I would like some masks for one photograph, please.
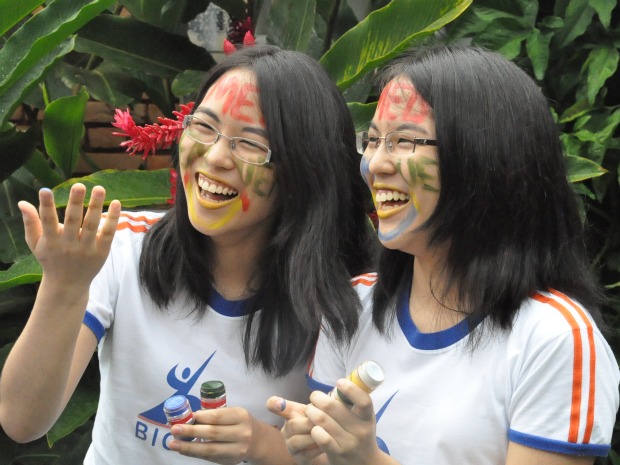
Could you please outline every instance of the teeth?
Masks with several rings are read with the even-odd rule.
[[[410,199],[409,195],[402,192],[394,191],[389,191],[387,192],[378,192],[375,197],[376,203],[384,203],[390,201],[406,201]]]
[[[233,196],[238,194],[237,190],[227,187],[223,187],[209,180],[205,175],[199,174],[197,180],[198,184],[201,189],[210,193],[214,193]]]

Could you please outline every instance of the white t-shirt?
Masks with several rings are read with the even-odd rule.
[[[465,465],[496,465],[505,463],[508,441],[543,450],[566,454],[604,456],[608,453],[618,405],[619,370],[612,351],[590,318],[579,304],[558,293],[538,293],[522,305],[515,319],[512,330],[491,334],[487,330],[474,352],[464,347],[469,332],[465,321],[449,329],[435,333],[420,333],[410,317],[408,304],[409,290],[398,298],[397,315],[389,338],[380,334],[372,323],[372,292],[377,275],[367,274],[353,280],[365,308],[356,334],[349,347],[339,347],[333,344],[325,331],[320,334],[314,358],[308,371],[309,387],[326,391],[365,360],[374,360],[384,368],[385,382],[371,394],[376,414],[376,434],[380,448],[402,464]]]
[[[144,234],[163,215],[157,212],[123,213],[116,233],[110,255],[101,271],[92,283],[84,323],[97,335],[101,377],[101,392],[93,433],[93,440],[85,460],[87,465],[132,465],[207,464],[212,462],[182,456],[166,448],[171,437],[163,410],[164,400],[181,393],[189,398],[193,410],[200,409],[200,385],[206,380],[221,380],[226,386],[227,406],[242,406],[257,418],[276,427],[282,426],[281,418],[266,411],[265,404],[269,396],[278,395],[307,403],[309,392],[305,382],[304,367],[296,368],[285,377],[274,379],[259,368],[247,369],[241,340],[245,326],[245,301],[228,301],[216,294],[204,317],[198,321],[193,315],[187,316],[189,305],[182,301],[176,301],[164,312],[156,309],[139,282],[138,266]]]

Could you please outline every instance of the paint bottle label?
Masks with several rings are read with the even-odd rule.
[[[195,422],[192,409],[187,398],[181,395],[177,395],[171,397],[165,401],[163,409],[170,427],[177,424],[194,424]],[[192,441],[196,438],[188,437],[178,437],[178,439],[185,441]]]
[[[384,374],[380,365],[373,361],[366,361],[361,364],[346,377],[369,394],[375,389],[384,381]],[[330,392],[329,395],[345,404],[348,408],[352,408],[355,404],[336,387]]]

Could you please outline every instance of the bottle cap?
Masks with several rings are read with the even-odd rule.
[[[214,380],[210,380],[202,383],[200,391],[201,397],[210,398],[216,398],[221,396],[225,394],[225,386],[222,381]]]
[[[180,395],[176,395],[167,399],[164,403],[164,411],[169,414],[174,414],[178,412],[182,411],[189,407],[189,402],[185,396]]]
[[[358,371],[359,377],[370,389],[374,389],[384,382],[384,372],[379,364],[371,360],[365,362],[360,365]]]

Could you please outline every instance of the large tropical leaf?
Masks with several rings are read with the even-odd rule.
[[[0,126],[7,122],[13,112],[32,88],[45,77],[46,73],[57,63],[59,59],[73,50],[74,44],[74,39],[73,37],[63,42],[37,61],[31,63],[31,67],[25,71],[22,75],[9,86],[4,86],[0,93]]]
[[[316,0],[272,0],[269,12],[269,22],[270,26],[269,30],[268,39],[283,48],[292,50],[305,51],[309,45],[315,19]]]
[[[71,433],[77,428],[85,423],[91,417],[96,413],[99,397],[99,393],[97,389],[90,388],[81,384],[77,387],[63,412],[56,422],[47,434],[47,439],[50,449],[55,442]]]
[[[89,97],[87,92],[83,89],[75,96],[62,98],[50,103],[46,109],[43,124],[43,131],[44,141],[47,152],[54,162],[60,167],[67,178],[73,173],[79,159],[81,142],[84,135],[84,119],[86,104]]]
[[[42,58],[46,56],[60,44],[81,27],[112,4],[114,0],[56,0],[50,3],[39,13],[31,18],[11,36],[0,50],[0,95],[5,92]]]
[[[177,74],[187,69],[206,70],[213,66],[214,60],[206,50],[191,43],[187,37],[168,33],[158,28],[132,18],[126,18],[109,15],[100,15],[80,30],[76,43],[76,49],[82,52],[96,55],[109,61],[122,68],[144,71],[146,73],[164,77],[172,78]]]
[[[596,177],[601,176],[608,171],[596,163],[588,159],[571,155],[566,155],[568,163],[568,175],[569,181],[573,183]]]
[[[0,271],[0,292],[10,288],[24,284],[39,282],[42,276],[42,270],[39,263],[33,255],[28,255],[18,258],[6,271]]]
[[[2,11],[2,15],[0,15],[0,35],[4,35],[10,29],[17,24],[37,7],[44,3],[44,0],[22,0],[18,1],[12,0],[0,0],[0,11]]]
[[[357,25],[344,34],[321,58],[320,62],[341,89],[345,89],[367,72],[383,64],[415,43],[430,35],[456,18],[471,4],[472,0],[394,0],[386,6],[372,13]]]
[[[91,188],[99,184],[106,189],[106,204],[115,199],[120,200],[124,208],[131,208],[140,206],[159,205],[165,204],[171,198],[170,187],[170,170],[164,169],[150,171],[132,170],[125,171],[113,170],[104,170],[82,178],[73,178],[53,188],[56,206],[60,208],[67,205],[69,191],[72,185],[78,182],[83,183],[87,188],[87,196],[85,204],[89,201]]]

